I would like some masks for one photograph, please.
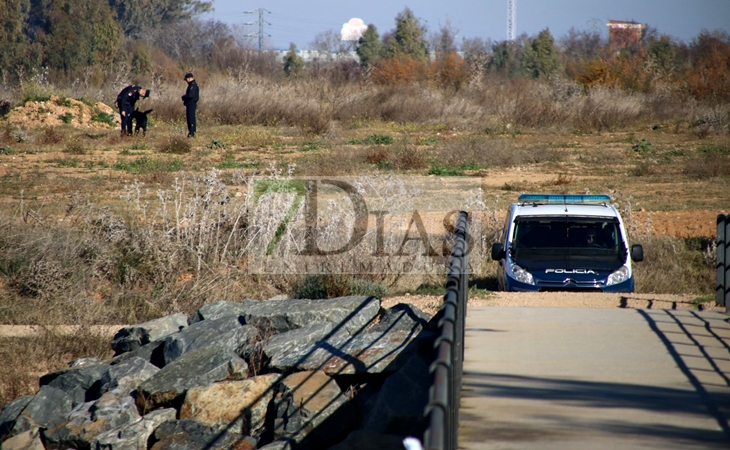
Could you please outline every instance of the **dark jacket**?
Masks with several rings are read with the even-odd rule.
[[[186,91],[185,95],[182,96],[182,99],[185,106],[193,103],[197,103],[199,99],[199,88],[195,80],[189,82]]]
[[[136,101],[140,99],[140,95],[139,91],[141,88],[140,86],[130,85],[125,88],[121,91],[117,97],[115,105],[120,109],[124,109],[124,106],[128,104],[134,109]]]

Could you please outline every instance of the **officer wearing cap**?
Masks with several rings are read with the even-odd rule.
[[[196,109],[199,98],[199,88],[192,73],[186,73],[184,77],[185,80],[188,84],[185,95],[182,96],[182,100],[186,109],[186,118],[188,130],[188,137],[190,138],[195,137],[196,131]]]
[[[131,85],[124,88],[118,95],[115,104],[120,111],[121,121],[121,132],[122,136],[127,135],[132,135],[132,113],[135,107],[136,101],[142,98],[148,98],[152,92],[148,89],[145,89],[135,85]]]

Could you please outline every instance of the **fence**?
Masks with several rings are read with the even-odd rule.
[[[726,311],[730,314],[730,216],[720,215],[717,218],[717,248],[716,283],[716,301],[717,305],[726,307]]]
[[[429,450],[457,450],[460,397],[463,367],[464,345],[464,332],[468,287],[467,255],[468,251],[467,226],[468,214],[462,211],[458,217],[455,229],[455,240],[449,263],[449,271],[446,282],[444,299],[440,312],[439,328],[440,332],[435,342],[436,358],[431,367],[431,373],[433,380],[429,395],[429,402],[425,410],[428,420],[428,428],[424,435],[424,449]]]

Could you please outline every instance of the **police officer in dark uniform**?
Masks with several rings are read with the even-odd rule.
[[[182,96],[182,100],[186,108],[186,118],[188,130],[189,132],[187,137],[191,138],[196,136],[196,109],[199,98],[199,88],[192,73],[186,73],[184,79],[188,84],[185,95]]]
[[[145,89],[135,85],[130,85],[122,90],[117,97],[115,104],[120,111],[121,121],[121,135],[132,135],[132,113],[135,107],[136,101],[142,98],[148,98],[152,92],[148,89]]]

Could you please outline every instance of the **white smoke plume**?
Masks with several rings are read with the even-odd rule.
[[[343,24],[341,32],[341,41],[356,41],[360,38],[367,28],[367,26],[362,19],[356,18],[351,18],[348,22]]]

